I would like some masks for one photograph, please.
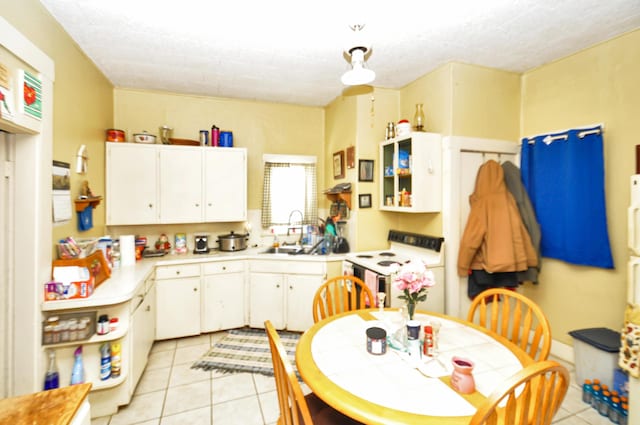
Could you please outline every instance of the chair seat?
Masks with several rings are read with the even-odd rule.
[[[362,424],[346,416],[329,406],[313,393],[311,393],[305,396],[305,397],[314,425],[349,425]]]

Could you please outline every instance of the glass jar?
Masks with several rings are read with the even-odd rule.
[[[416,103],[416,108],[414,117],[415,131],[421,132],[424,131],[425,117],[423,110],[423,105],[422,103],[418,103],[417,105]]]

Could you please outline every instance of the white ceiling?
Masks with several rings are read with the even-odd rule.
[[[349,46],[352,34],[349,25],[365,23],[364,34],[372,46],[367,65],[377,73],[373,86],[398,89],[445,63],[457,61],[517,72],[528,70],[640,27],[640,0],[397,0],[393,2],[354,0],[307,2],[303,0],[235,0],[231,1],[197,0],[39,0],[116,87],[146,89],[317,106],[325,106],[345,90],[339,77],[350,67],[342,48]]]

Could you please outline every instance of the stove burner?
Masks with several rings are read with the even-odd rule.
[[[373,258],[373,256],[368,254],[359,254],[361,255],[356,255],[357,258]]]
[[[401,264],[395,261],[383,260],[384,261],[379,261],[377,264],[380,266],[386,267],[390,266],[394,264]]]
[[[385,257],[392,257],[396,255],[395,253],[391,252],[382,252],[378,255]]]

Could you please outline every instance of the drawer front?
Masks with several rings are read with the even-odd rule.
[[[157,267],[155,275],[156,275],[156,280],[169,279],[181,278],[188,277],[198,277],[200,274],[200,264],[184,264],[186,265],[165,266]]]
[[[253,272],[274,273],[295,274],[320,275],[324,275],[326,271],[326,264],[323,262],[289,261],[278,261],[256,260],[250,261],[250,270]]]
[[[222,261],[220,262],[212,262],[203,264],[203,274],[206,275],[218,274],[240,272],[245,272],[245,261]]]

